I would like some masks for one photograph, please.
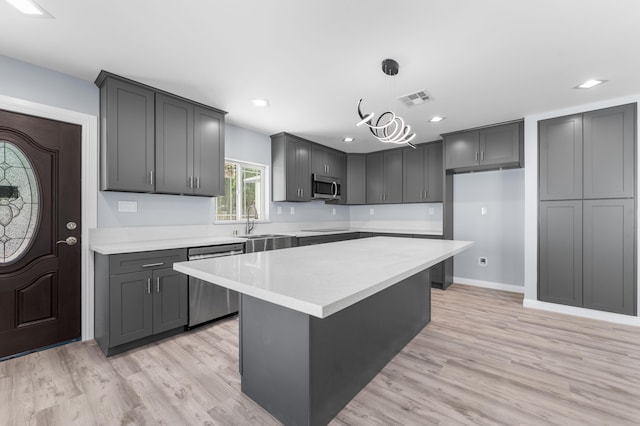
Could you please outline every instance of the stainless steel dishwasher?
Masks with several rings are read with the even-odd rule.
[[[188,328],[190,328],[232,314],[237,313],[239,308],[239,294],[234,291],[193,277],[189,277],[189,315]],[[193,260],[204,259],[241,254],[244,252],[244,243],[234,243],[230,244],[193,248],[188,249],[188,260]]]

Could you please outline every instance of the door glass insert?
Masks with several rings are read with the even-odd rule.
[[[20,148],[8,141],[0,140],[0,264],[9,263],[17,260],[26,252],[34,237],[39,220],[39,189],[32,165]]]

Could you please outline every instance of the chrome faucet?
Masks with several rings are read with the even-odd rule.
[[[257,211],[255,207],[255,205],[251,205],[247,207],[247,217],[246,230],[246,234],[249,235],[252,231],[254,228],[255,224],[255,219],[257,219]],[[254,220],[250,222],[251,215],[251,211],[252,209],[254,213],[253,216],[254,216]]]

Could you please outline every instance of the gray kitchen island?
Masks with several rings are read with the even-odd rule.
[[[286,425],[325,425],[399,352],[430,322],[430,304],[429,268],[471,246],[473,242],[383,237],[370,238],[235,256],[175,263],[175,270],[241,293],[239,361],[242,391]]]

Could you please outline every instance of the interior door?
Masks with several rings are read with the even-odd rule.
[[[81,130],[80,126],[0,110],[0,359],[55,344],[79,338],[81,334],[81,252],[79,242],[81,229]]]

